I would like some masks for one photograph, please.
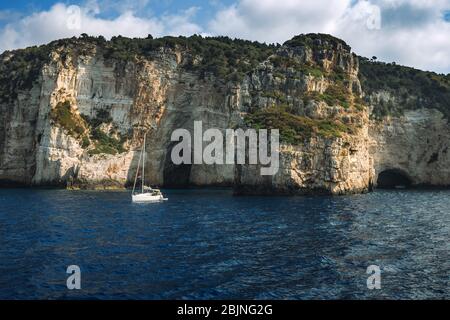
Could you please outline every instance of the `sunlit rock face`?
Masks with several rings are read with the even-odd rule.
[[[399,100],[382,90],[366,94],[360,82],[358,58],[343,41],[326,35],[307,35],[293,38],[282,46],[272,47],[221,39],[222,53],[214,51],[218,44],[195,38],[167,43],[148,39],[134,40],[140,49],[133,49],[130,42],[121,47],[115,42],[107,42],[89,38],[60,40],[30,53],[29,49],[3,53],[0,57],[0,70],[11,76],[0,79],[0,184],[5,185],[53,185],[71,188],[122,188],[131,184],[135,177],[144,135],[147,131],[146,178],[153,185],[172,187],[205,186],[233,186],[238,194],[308,194],[312,193],[341,194],[367,192],[377,185],[379,173],[388,170],[400,170],[413,185],[450,185],[449,125],[442,112],[429,107],[409,110],[400,115],[389,115],[376,120],[370,116],[374,106],[389,98],[401,107]],[[171,135],[177,128],[185,128],[194,136],[194,121],[202,121],[203,129],[217,128],[224,132],[228,128],[259,128],[280,129],[281,136],[279,169],[275,175],[265,176],[260,174],[261,165],[239,164],[216,165],[198,164],[174,165],[171,158],[171,150],[177,142],[171,141]],[[25,58],[30,67],[26,70],[19,62]],[[239,51],[239,46],[247,46],[244,52]]]

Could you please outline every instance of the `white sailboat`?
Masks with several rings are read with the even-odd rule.
[[[145,161],[146,153],[145,155],[146,133],[144,136],[144,141],[143,145],[139,159],[132,193],[132,202],[158,202],[169,199],[165,198],[159,189],[154,189],[150,187],[145,185]],[[142,159],[142,169],[141,180],[142,182],[140,190],[136,190],[137,180],[141,161]]]

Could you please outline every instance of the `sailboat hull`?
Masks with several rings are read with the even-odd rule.
[[[144,193],[142,194],[132,195],[132,202],[159,202],[164,200],[163,195],[161,194],[157,195],[153,195],[150,193]]]

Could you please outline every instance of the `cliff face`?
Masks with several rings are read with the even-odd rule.
[[[371,62],[364,58],[360,58],[361,64],[360,76],[364,91],[364,99],[370,112],[371,119],[369,123],[370,151],[374,159],[373,163],[374,173],[376,177],[386,171],[393,171],[405,177],[411,185],[440,186],[450,186],[450,157],[448,150],[450,143],[450,127],[449,123],[450,109],[450,75],[445,76],[396,65],[394,62],[390,64]]]
[[[374,110],[389,98],[400,106],[400,99],[393,93],[361,87],[358,59],[343,41],[324,35],[297,36],[278,48],[247,42],[234,42],[228,38],[202,39],[198,37],[135,40],[119,38],[109,42],[95,38],[62,40],[34,50],[6,52],[0,56],[0,101],[0,182],[4,185],[56,185],[74,188],[118,188],[131,183],[134,177],[144,133],[148,130],[146,176],[153,184],[171,187],[223,185],[234,186],[239,193],[286,193],[290,194],[319,193],[343,194],[368,191],[377,182],[378,174],[393,168],[408,177],[413,184],[450,185],[449,127],[441,107],[409,110],[401,114],[386,115],[380,119],[373,119]],[[203,130],[210,128],[266,128],[281,129],[280,170],[273,176],[260,176],[259,165],[174,165],[169,157],[175,142],[170,141],[172,132],[179,127],[193,132],[194,121],[203,121]]]
[[[228,128],[235,112],[232,100],[239,94],[233,86],[213,81],[199,81],[199,75],[178,67],[183,61],[183,53],[175,49],[161,48],[152,53],[152,57],[127,60],[105,59],[105,49],[89,43],[82,42],[84,52],[80,53],[77,47],[81,43],[77,42],[54,47],[49,60],[43,67],[31,89],[18,93],[17,99],[2,104],[0,179],[6,184],[58,185],[73,187],[103,188],[124,186],[133,180],[144,133],[150,129],[147,139],[147,177],[152,183],[169,186],[184,186],[189,184],[208,185],[232,185],[234,166],[211,167],[206,165],[186,166],[173,166],[170,161],[171,133],[178,128],[192,129],[194,120],[202,120],[205,127]],[[111,144],[120,146],[112,149]]]
[[[408,110],[401,116],[389,117],[380,122],[372,122],[369,127],[369,132],[371,139],[370,152],[373,156],[373,163],[374,173],[376,177],[384,171],[394,171],[407,178],[412,185],[437,186],[450,186],[450,155],[448,151],[450,140],[450,133],[448,121],[439,110],[423,108],[416,110]]]
[[[278,93],[278,97],[272,97],[257,105],[257,110],[284,102],[289,113],[274,114],[282,119],[279,124],[274,126],[266,122],[261,127],[283,128],[283,123],[298,119],[298,126],[292,125],[296,135],[300,135],[303,128],[300,119],[312,119],[313,123],[305,128],[312,133],[283,145],[280,151],[280,170],[275,176],[260,176],[258,166],[244,166],[236,169],[236,190],[242,193],[278,193],[299,194],[312,193],[339,194],[363,192],[368,191],[374,181],[372,157],[368,149],[368,114],[361,105],[361,88],[358,77],[358,60],[343,42],[333,38],[309,38],[297,37],[286,43],[266,65],[258,70],[251,78],[249,91],[263,92],[270,90]],[[300,117],[291,119],[290,114]]]

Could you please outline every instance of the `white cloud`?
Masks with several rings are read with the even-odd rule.
[[[161,20],[163,21],[164,29],[163,34],[159,35],[171,35],[173,36],[184,35],[188,36],[189,35],[201,33],[202,29],[201,27],[192,21],[197,12],[199,8],[195,7],[191,7],[185,11],[182,15],[166,15],[162,16]]]
[[[399,63],[423,69],[446,73],[450,72],[450,43],[449,39],[450,31],[450,23],[442,20],[442,11],[450,9],[450,0],[369,0],[289,0],[285,1],[273,0],[239,0],[238,2],[218,12],[213,20],[209,24],[210,33],[217,35],[221,34],[261,41],[282,43],[297,34],[314,32],[329,33],[343,39],[350,44],[355,52],[361,55],[370,57],[374,55],[380,59],[388,62],[395,61]],[[378,22],[375,16],[378,11],[380,15]]]
[[[99,17],[100,10],[95,1],[81,8],[79,17],[63,3],[57,3],[47,11],[38,12],[6,24],[0,31],[0,51],[41,44],[54,40],[67,37],[78,36],[82,33],[96,36],[102,35],[108,38],[117,35],[132,37],[146,37],[149,33],[155,36],[170,35],[189,35],[193,33],[199,33],[203,30],[196,24],[192,20],[196,12],[196,8],[191,8],[179,14],[168,15],[146,18],[139,17],[132,11],[125,11],[113,19],[108,19]],[[74,19],[80,23],[74,23]]]
[[[397,0],[397,1],[380,1],[382,15],[381,28],[377,30],[370,30],[351,19],[356,7],[350,8],[339,24],[336,35],[346,40],[358,54],[370,57],[374,55],[388,62],[394,61],[398,63],[423,69],[446,73],[450,72],[450,60],[446,57],[450,56],[450,23],[443,21],[441,11],[445,6],[443,1],[430,2],[426,5],[427,1],[413,1],[409,2]],[[398,8],[398,12],[391,12],[392,8]],[[437,6],[438,3],[444,4],[441,7]],[[418,17],[423,17],[419,22]],[[386,2],[386,6],[381,6]],[[413,5],[417,2],[417,6]]]
[[[306,1],[290,0],[281,1],[277,0],[241,0],[238,3],[218,12],[215,18],[210,22],[209,27],[211,32],[217,34],[225,34],[230,36],[269,42],[283,42],[300,33],[319,32],[334,33],[336,18],[344,14],[346,9],[350,4],[352,0],[341,0],[337,1],[321,0]]]

